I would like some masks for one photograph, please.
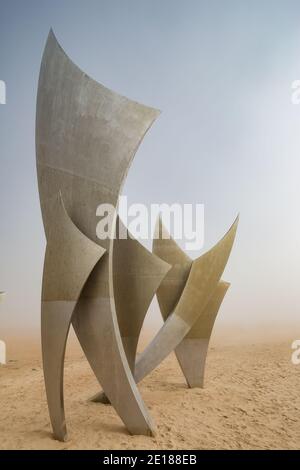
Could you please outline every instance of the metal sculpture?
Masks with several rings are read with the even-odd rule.
[[[154,434],[154,425],[137,387],[136,383],[151,371],[174,349],[190,387],[201,383],[203,360],[195,365],[188,359],[191,349],[195,358],[200,348],[203,357],[213,318],[228,286],[220,280],[234,241],[237,220],[222,240],[211,250],[193,262],[172,245],[171,249],[160,240],[155,242],[152,254],[131,236],[117,237],[118,217],[115,212],[107,239],[100,242],[96,234],[97,208],[102,202],[117,208],[120,191],[134,155],[145,134],[160,112],[130,100],[113,92],[90,78],[71,61],[60,46],[51,29],[46,45],[41,66],[37,99],[36,136],[37,170],[41,207],[47,242],[44,265],[42,296],[42,347],[45,382],[50,417],[55,438],[63,441],[67,439],[67,433],[64,408],[63,373],[66,343],[71,323],[84,352],[103,390],[93,400],[108,402],[112,404],[131,434]],[[137,345],[144,318],[156,291],[165,322],[158,334],[136,361]]]
[[[71,322],[92,368],[106,394],[130,432],[134,434],[153,434],[154,426],[137,388],[125,354],[117,319],[114,281],[118,283],[113,269],[118,263],[114,253],[119,251],[114,235],[116,220],[112,225],[112,233],[108,240],[99,241],[96,235],[96,209],[100,203],[109,203],[116,207],[123,182],[134,155],[145,133],[159,114],[157,110],[138,104],[107,89],[90,78],[71,62],[58,43],[52,31],[50,31],[42,60],[38,90],[36,124],[37,169],[41,206],[47,241],[42,292],[42,346],[45,380],[50,416],[55,437],[60,440],[67,439],[63,399],[63,365],[67,336]],[[135,244],[135,250],[139,250],[141,259],[152,259],[152,276],[158,278],[148,292],[144,308],[166,271],[166,264]],[[118,275],[128,272],[128,266],[118,266]]]
[[[136,382],[140,381],[154,369],[174,350],[189,387],[203,387],[205,363],[210,338],[217,313],[230,284],[220,280],[230,254],[235,237],[238,221],[238,217],[227,233],[213,248],[197,259],[193,261],[184,253],[166,231],[160,219],[156,231],[156,237],[153,243],[153,252],[172,267],[162,281],[157,290],[157,296],[161,312],[165,323],[149,345],[137,359],[133,369]],[[100,392],[91,399],[95,402],[110,403],[105,394]],[[134,358],[130,356],[131,364]]]
[[[229,283],[219,280],[208,302],[198,306],[198,318],[182,341],[176,346],[175,351],[176,356],[189,387],[203,387],[204,383],[204,378],[205,364],[209,343],[216,317],[222,302],[230,285]],[[198,262],[190,259],[170,236],[163,225],[161,219],[159,219],[157,232],[160,236],[153,241],[153,252],[165,261],[172,265],[172,269],[170,270],[158,289],[157,294],[158,301],[163,319],[166,322],[170,315],[175,309],[187,282],[192,265]],[[236,230],[236,223],[235,225],[232,230]]]
[[[137,382],[141,380],[156,367],[177,347],[190,331],[197,321],[203,319],[204,310],[214,294],[229,257],[235,237],[238,221],[238,217],[225,236],[210,250],[189,264],[183,256],[183,270],[176,262],[176,257],[171,253],[174,248],[170,238],[171,250],[165,245],[162,253],[160,246],[161,239],[154,246],[154,251],[162,257],[166,254],[173,267],[167,276],[165,282],[158,290],[158,297],[163,316],[166,321],[155,337],[141,355],[137,358],[135,370],[135,378]],[[182,280],[186,283],[176,304],[179,292],[178,286]]]

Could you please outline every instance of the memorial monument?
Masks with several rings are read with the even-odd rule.
[[[154,244],[152,254],[131,236],[121,240],[116,234],[118,219],[116,211],[108,240],[99,240],[96,235],[96,210],[100,203],[110,204],[117,208],[119,195],[132,160],[145,134],[159,114],[158,110],[139,104],[111,91],[90,78],[71,61],[59,45],[52,31],[50,31],[42,60],[37,97],[36,136],[37,170],[41,207],[47,243],[44,264],[41,317],[43,367],[49,412],[55,438],[63,441],[67,439],[63,389],[63,373],[66,342],[71,323],[103,392],[101,396],[111,403],[131,434],[153,435],[155,427],[136,384],[159,364],[174,348],[189,386],[202,385],[205,356],[214,318],[229,285],[220,280],[232,247],[237,227],[237,220],[222,240],[213,248],[193,262],[171,241],[158,239]],[[156,291],[165,323],[151,343],[136,360],[137,344],[145,315]]]

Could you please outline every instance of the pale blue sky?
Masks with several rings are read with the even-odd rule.
[[[35,164],[35,113],[37,82],[41,57],[50,26],[68,55],[88,74],[110,88],[138,101],[161,109],[162,113],[140,147],[128,176],[123,193],[133,202],[196,202],[205,204],[205,250],[217,241],[226,231],[238,212],[242,215],[237,240],[224,277],[233,284],[221,310],[220,324],[238,323],[246,326],[252,323],[270,325],[297,322],[300,330],[299,289],[300,271],[299,220],[300,182],[300,106],[290,105],[291,81],[300,78],[300,1],[201,0],[106,0],[32,1],[0,0],[0,78],[7,84],[7,104],[0,107],[0,290],[7,290],[6,302],[1,305],[0,329],[38,326],[41,279],[45,242],[39,205]]]

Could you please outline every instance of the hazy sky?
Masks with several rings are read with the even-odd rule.
[[[246,326],[255,323],[270,325],[298,322],[300,335],[299,287],[300,277],[300,209],[300,106],[291,105],[291,82],[300,78],[300,1],[252,0],[186,0],[72,0],[66,1],[0,0],[0,78],[7,84],[7,104],[0,107],[0,290],[7,290],[7,297],[0,309],[0,328],[27,328],[39,325],[41,281],[45,240],[39,204],[35,163],[35,114],[37,83],[42,53],[50,27],[69,56],[88,74],[108,87],[142,103],[161,109],[162,113],[142,143],[131,168],[123,192],[133,202],[205,203],[205,250],[213,245],[227,230],[238,212],[241,216],[237,240],[223,278],[233,283],[222,306],[219,324],[239,323]]]

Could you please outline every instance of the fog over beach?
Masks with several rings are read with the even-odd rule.
[[[6,344],[6,364],[0,365],[0,449],[297,449],[300,445],[300,365],[292,359],[294,341],[300,339],[300,246],[299,185],[300,163],[300,101],[295,94],[295,85],[300,84],[300,2],[296,0],[235,1],[124,0],[55,0],[48,2],[9,0],[0,4],[0,292],[6,291],[0,305],[0,340]],[[173,352],[139,384],[141,394],[157,427],[155,437],[131,436],[112,406],[92,403],[88,400],[100,387],[71,328],[66,354],[64,391],[69,440],[63,443],[53,439],[46,400],[41,354],[40,323],[43,266],[46,243],[40,206],[36,168],[35,135],[36,99],[41,58],[50,27],[70,58],[88,75],[105,86],[129,98],[162,111],[140,145],[128,173],[122,192],[129,204],[181,204],[204,205],[204,246],[186,253],[194,260],[215,245],[227,231],[235,217],[241,214],[236,239],[222,279],[231,284],[216,319],[208,353],[204,388],[188,388]],[[140,353],[164,324],[155,297],[146,316],[139,344]],[[151,251],[152,240],[150,235],[143,243]],[[186,239],[177,241],[185,251]]]
[[[1,80],[6,82],[7,104],[0,106],[1,139],[0,206],[0,289],[7,292],[5,304],[1,305],[0,331],[39,328],[41,285],[45,240],[39,204],[35,157],[35,110],[40,61],[50,26],[72,60],[95,80],[126,96],[162,111],[140,146],[128,174],[123,191],[130,203],[203,203],[205,207],[204,246],[202,252],[215,244],[224,234],[239,212],[240,220],[235,246],[223,277],[231,283],[219,320],[224,323],[242,325],[278,325],[293,324],[300,329],[299,312],[299,289],[300,267],[298,202],[300,195],[300,187],[298,183],[300,142],[299,132],[300,106],[292,104],[292,83],[300,77],[300,35],[299,30],[300,4],[296,1],[237,2],[232,0],[224,2],[189,1],[188,6],[179,1],[130,1],[130,8],[122,1],[90,1],[88,9],[79,1],[54,1],[50,3],[30,0],[26,2],[11,1],[1,4],[0,29]],[[153,315],[153,326],[158,326],[159,316]],[[194,251],[189,254],[195,259],[202,251]],[[144,243],[150,248],[151,240]]]

